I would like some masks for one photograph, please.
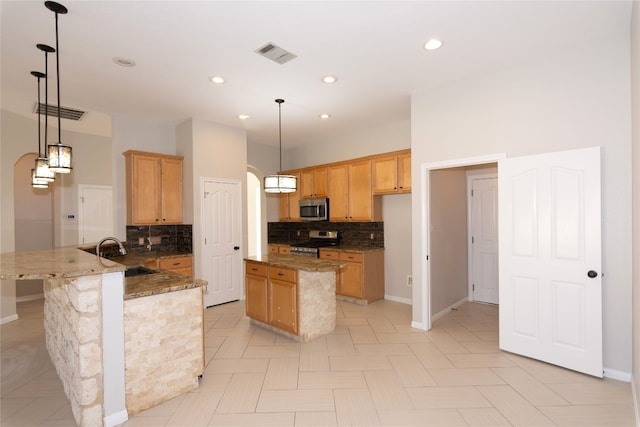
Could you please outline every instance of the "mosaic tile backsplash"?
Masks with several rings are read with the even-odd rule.
[[[169,252],[192,253],[192,224],[180,224],[178,225],[164,225],[136,226],[130,225],[126,226],[126,248],[130,254],[135,254],[148,253],[152,251],[159,252]],[[149,239],[151,239],[151,244],[149,245]]]
[[[283,243],[287,244],[302,243],[309,240],[309,230],[331,230],[340,232],[342,244],[366,247],[384,247],[384,222],[330,222],[320,221],[318,222],[268,222],[268,243]]]

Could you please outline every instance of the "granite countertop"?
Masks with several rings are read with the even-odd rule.
[[[362,253],[367,252],[371,252],[384,251],[384,247],[372,247],[353,245],[337,245],[339,246],[325,247],[319,249],[334,249],[343,251],[348,252],[358,252]]]
[[[114,272],[125,271],[129,267],[142,265],[146,262],[160,258],[181,257],[191,254],[177,253],[162,253],[150,252],[149,254],[120,256],[112,259],[101,258],[77,248],[66,247],[53,249],[7,253],[0,253],[0,279],[13,279],[18,280],[56,278],[70,278]],[[158,273],[125,278],[125,293],[124,300],[128,299],[181,290],[208,285],[206,281],[160,269],[150,268]]]
[[[246,261],[250,261],[264,263],[273,266],[315,272],[334,271],[346,266],[346,262],[342,261],[301,256],[280,254],[262,254],[264,255],[245,258]]]

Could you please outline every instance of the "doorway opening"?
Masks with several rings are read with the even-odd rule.
[[[264,176],[258,169],[248,164],[247,169],[247,229],[248,241],[247,256],[259,256],[266,252],[267,232],[265,194],[262,190],[261,184]]]

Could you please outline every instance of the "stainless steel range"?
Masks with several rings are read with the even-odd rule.
[[[307,242],[290,245],[291,255],[314,257],[319,257],[319,250],[321,247],[336,246],[340,244],[340,235],[338,231],[311,230],[309,233],[309,239]]]

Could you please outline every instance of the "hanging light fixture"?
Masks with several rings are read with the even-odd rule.
[[[267,193],[291,193],[296,191],[297,187],[297,178],[292,175],[275,174],[264,177],[264,191]],[[280,170],[282,170],[282,141],[281,118],[281,106],[285,101],[282,99],[277,99],[274,101],[278,104],[279,118],[278,124],[279,130],[279,139],[280,161]]]
[[[35,166],[32,170],[32,185],[36,188],[48,188],[48,183],[54,180],[55,174],[49,170],[46,158],[42,158],[41,143],[41,114],[38,108],[38,156],[35,161]],[[38,90],[38,104],[40,104],[40,79],[47,74],[36,71],[32,71],[31,74],[37,78]],[[41,184],[46,184],[46,186],[42,187]]]
[[[44,44],[38,44],[36,47],[45,53],[45,73],[35,72],[30,73],[38,78],[38,157],[35,161],[35,178],[39,180],[43,180],[47,182],[51,182],[55,180],[55,173],[49,169],[48,161],[47,157],[42,155],[40,140],[41,132],[40,128],[42,107],[40,93],[40,78],[45,77],[45,105],[48,105],[48,53],[56,51],[51,47]],[[48,118],[45,114],[45,149],[47,142]]]
[[[62,145],[61,138],[61,125],[60,102],[60,79],[59,56],[58,23],[58,15],[67,13],[68,11],[66,7],[56,2],[50,1],[46,1],[45,6],[55,13],[56,61],[57,97],[58,138],[57,144],[48,145],[48,156],[49,168],[56,173],[69,173],[72,169],[72,146]]]

